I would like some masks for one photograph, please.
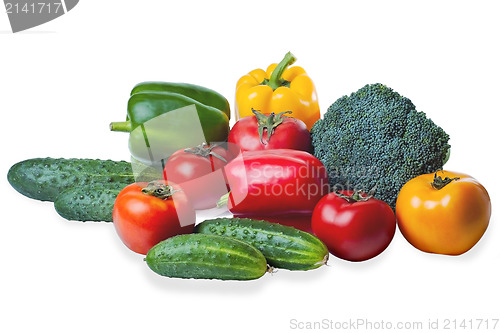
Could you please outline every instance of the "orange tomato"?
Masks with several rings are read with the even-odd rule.
[[[447,171],[440,171],[435,174],[425,174],[412,179],[403,186],[398,196],[396,204],[396,214],[398,226],[404,237],[416,248],[425,252],[450,255],[459,255],[468,251],[480,240],[487,228],[491,213],[491,204],[489,196],[486,190],[476,179],[464,174]]]

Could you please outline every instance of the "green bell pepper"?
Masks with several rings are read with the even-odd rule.
[[[109,128],[113,131],[129,132],[129,149],[133,158],[145,165],[161,168],[165,159],[178,150],[198,145],[202,142],[213,143],[226,141],[229,133],[229,105],[225,106],[227,100],[217,93],[209,89],[193,85],[156,82],[146,82],[135,86],[128,101],[126,122],[112,122]],[[224,110],[218,109],[222,105]]]
[[[231,116],[229,103],[225,97],[217,92],[211,89],[197,85],[186,83],[177,83],[157,81],[147,81],[138,84],[131,90],[131,95],[141,92],[151,92],[155,91],[164,92],[171,92],[180,94],[198,101],[206,105],[214,107],[224,112],[230,120]]]

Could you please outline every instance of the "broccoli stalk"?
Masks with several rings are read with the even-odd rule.
[[[376,187],[375,197],[386,202],[394,209],[399,190],[409,180],[421,174],[432,173],[442,168],[449,155],[448,134],[423,113],[417,110],[411,101],[384,85],[378,83],[365,86],[349,96],[341,97],[329,107],[323,119],[316,122],[311,131],[314,154],[327,167],[330,185],[333,191],[347,190],[368,192]]]

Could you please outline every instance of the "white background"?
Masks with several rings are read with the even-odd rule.
[[[500,331],[500,323],[491,330],[492,319],[499,319],[500,229],[497,216],[499,183],[497,170],[499,93],[499,6],[495,1],[226,1],[82,1],[69,13],[49,23],[21,33],[11,34],[6,13],[0,12],[0,101],[2,158],[0,163],[2,210],[0,237],[1,272],[0,277],[0,332],[232,332],[294,332],[291,321],[306,322],[329,320],[336,322],[363,319],[376,323],[421,322],[425,332],[429,321],[439,320],[441,327],[446,319],[473,320],[474,329],[448,331]],[[467,173],[477,178],[489,190],[494,212],[485,236],[470,252],[458,257],[424,254],[407,243],[398,230],[389,248],[377,258],[363,263],[352,263],[331,257],[330,266],[307,272],[280,271],[251,282],[231,282],[171,279],[158,276],[149,270],[142,257],[129,251],[118,238],[112,224],[68,222],[58,216],[51,204],[25,198],[12,189],[5,178],[10,165],[32,157],[75,157],[128,159],[127,134],[108,132],[108,122],[124,119],[129,91],[138,81],[155,80],[196,83],[222,92],[234,106],[235,82],[249,71],[279,61],[287,51],[292,51],[315,82],[322,111],[341,96],[370,83],[381,82],[410,98],[416,105],[451,135],[452,155],[445,169]],[[477,330],[477,319],[490,319],[490,330]]]

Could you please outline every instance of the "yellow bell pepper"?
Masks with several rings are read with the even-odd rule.
[[[252,115],[252,109],[260,111],[262,113],[269,113],[273,112],[276,114],[285,111],[289,111],[293,112],[289,116],[302,120],[306,125],[309,130],[320,117],[320,113],[316,90],[312,81],[303,68],[297,66],[289,67],[295,62],[296,58],[289,51],[279,64],[271,64],[266,71],[260,69],[256,69],[241,77],[237,83],[236,90],[236,101],[235,105],[236,119]]]

